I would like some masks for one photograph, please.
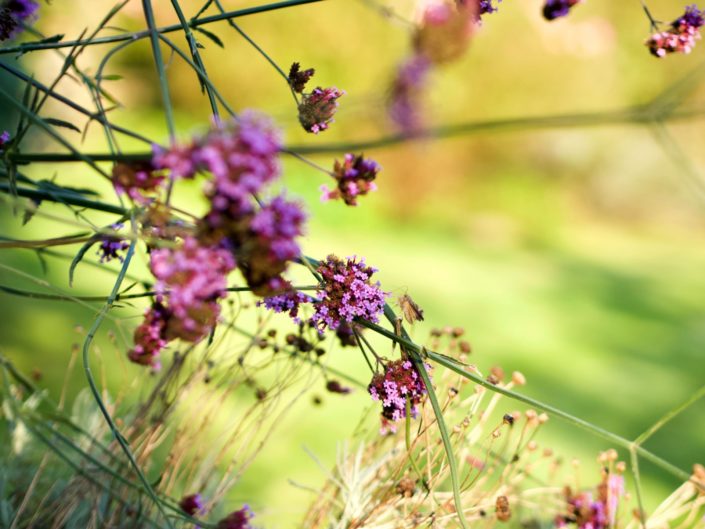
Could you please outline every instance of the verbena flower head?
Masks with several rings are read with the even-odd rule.
[[[179,505],[182,510],[187,514],[191,516],[198,514],[203,514],[205,510],[205,503],[201,493],[198,493],[185,496],[179,501]]]
[[[609,473],[604,475],[602,482],[598,485],[596,496],[589,492],[581,492],[573,494],[568,486],[564,493],[566,501],[565,513],[556,517],[555,526],[562,528],[573,524],[579,529],[606,529],[615,525],[617,511],[620,499],[624,494],[624,477],[620,474]]]
[[[195,238],[190,237],[185,239],[182,246],[176,249],[168,248],[156,249],[151,252],[150,268],[157,279],[155,289],[159,297],[166,300],[170,315],[166,333],[167,338],[180,338],[187,341],[196,342],[203,338],[214,326],[220,313],[220,308],[217,301],[225,295],[227,274],[235,267],[235,261],[230,252],[222,248],[201,246]]]
[[[256,295],[269,296],[287,290],[287,283],[278,276],[286,269],[288,262],[298,258],[301,252],[296,238],[302,235],[306,215],[298,202],[288,201],[282,196],[277,196],[260,208],[251,218],[246,236],[237,249],[238,255],[243,255],[241,270]]]
[[[427,391],[420,374],[411,360],[401,359],[386,363],[384,373],[375,374],[368,386],[368,391],[373,400],[381,401],[383,407],[382,414],[382,434],[388,431],[395,432],[396,428],[393,423],[406,418],[406,405],[408,399],[411,415],[415,418],[418,412],[417,406]],[[424,365],[425,369],[429,370],[429,366]]]
[[[138,203],[145,204],[150,201],[149,195],[153,194],[159,191],[161,185],[165,179],[164,175],[157,171],[154,165],[148,162],[137,162],[135,163],[118,163],[113,167],[112,176],[112,183],[118,193],[125,194]]]
[[[15,37],[20,33],[22,25],[31,22],[39,8],[39,4],[33,0],[0,0],[0,42]]]
[[[153,163],[156,168],[169,170],[171,178],[191,178],[199,171],[209,171],[214,178],[209,190],[209,195],[222,195],[236,200],[249,199],[249,195],[260,191],[265,184],[277,178],[281,172],[278,157],[281,146],[280,134],[268,117],[254,111],[245,110],[238,117],[226,122],[219,122],[205,135],[186,145],[177,145],[167,149],[157,146],[153,147]]]
[[[332,121],[339,104],[337,100],[345,94],[345,92],[334,87],[324,88],[318,87],[308,94],[304,94],[302,101],[298,108],[299,112],[299,120],[304,129],[309,132],[316,134],[327,129]]]
[[[343,162],[336,160],[334,164],[333,176],[337,181],[337,188],[329,190],[327,186],[322,186],[322,200],[342,199],[348,205],[353,206],[357,206],[357,198],[377,189],[374,183],[376,176],[380,169],[379,165],[373,160],[362,156],[349,153],[344,156]]]
[[[167,323],[170,316],[169,311],[161,303],[156,302],[146,311],[143,322],[137,327],[134,333],[134,348],[128,352],[128,357],[132,362],[151,367],[154,371],[158,371],[162,367],[159,359],[159,355],[162,349],[167,346],[166,331]]]
[[[495,12],[499,9],[496,7],[494,7],[493,2],[495,0],[480,0],[479,5],[479,14],[480,16],[484,14],[490,14]],[[496,1],[500,2],[503,0],[498,0]]]
[[[414,55],[400,66],[391,87],[388,106],[388,114],[392,121],[404,132],[410,134],[417,132],[422,126],[421,98],[426,87],[431,65],[428,59],[420,55]]]
[[[353,257],[342,260],[333,255],[329,255],[318,267],[318,272],[322,275],[323,285],[319,291],[319,302],[315,306],[312,321],[321,329],[327,327],[334,331],[344,322],[351,323],[356,318],[362,318],[370,321],[377,322],[380,314],[384,309],[385,300],[390,294],[381,290],[379,282],[371,283],[371,277],[377,270],[366,265],[363,259],[359,261]]]
[[[291,67],[288,76],[289,84],[296,93],[303,93],[305,87],[309,80],[313,77],[315,70],[312,68],[305,70],[301,70],[299,62],[294,62]]]
[[[233,512],[217,523],[217,529],[253,529],[249,522],[255,515],[248,505],[244,505],[241,509]]]
[[[421,15],[421,19],[414,35],[413,43],[417,55],[421,55],[427,58],[432,64],[441,64],[457,59],[465,52],[468,47],[478,19],[478,1],[452,2],[448,0],[435,0],[426,6]]]
[[[100,262],[108,262],[114,259],[118,259],[121,263],[125,259],[118,253],[127,250],[129,247],[129,243],[125,240],[116,235],[103,235],[101,238],[99,248],[97,253],[100,257]],[[123,224],[117,223],[110,226],[114,231],[118,231],[123,228]]]
[[[698,9],[696,5],[687,6],[684,14],[673,22],[668,30],[654,34],[647,40],[646,44],[652,54],[656,57],[660,58],[672,53],[682,53],[687,54],[691,52],[695,46],[697,41],[701,38],[700,29],[705,23],[705,11]]]
[[[582,1],[583,0],[546,0],[543,9],[543,16],[548,20],[553,20],[568,15],[570,11],[570,9]]]
[[[257,303],[258,306],[264,306],[268,309],[276,313],[282,313],[287,312],[290,317],[297,323],[301,322],[299,315],[299,309],[301,304],[310,303],[313,299],[302,292],[291,289],[283,293],[273,296],[267,297]]]
[[[4,150],[5,146],[9,144],[11,137],[9,132],[8,131],[4,131],[0,136],[0,151]]]

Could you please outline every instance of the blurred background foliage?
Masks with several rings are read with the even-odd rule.
[[[429,126],[534,117],[534,126],[415,141],[364,152],[382,163],[378,192],[353,209],[338,203],[320,204],[318,188],[328,177],[289,157],[285,164],[285,185],[306,203],[311,215],[303,249],[312,256],[359,254],[378,269],[384,287],[397,295],[407,292],[425,309],[426,322],[414,328],[414,339],[424,341],[432,327],[463,326],[474,348],[471,360],[484,371],[495,365],[527,374],[525,392],[624,436],[634,438],[702,385],[704,378],[705,292],[705,198],[700,177],[705,164],[702,123],[695,114],[704,106],[705,44],[690,55],[654,60],[643,45],[650,27],[638,1],[588,0],[568,17],[548,24],[540,16],[540,0],[506,0],[486,19],[464,59],[434,72],[425,103]],[[287,144],[312,146],[377,138],[393,133],[383,108],[395,67],[408,55],[412,10],[408,1],[332,0],[238,19],[237,23],[286,70],[293,60],[317,70],[313,83],[346,89],[334,126],[316,138],[301,131],[286,83],[225,21],[208,27],[224,44],[223,49],[201,34],[203,57],[212,80],[235,109],[257,108],[273,115],[284,130]],[[361,409],[369,409],[368,426],[378,420],[364,390],[347,397],[327,394],[322,382],[311,391],[323,401],[316,406],[308,393],[283,420],[259,459],[231,492],[233,501],[249,501],[268,527],[295,527],[309,494],[291,482],[316,487],[325,477],[303,446],[327,466],[334,460],[337,441],[351,435]],[[1,296],[0,347],[22,370],[33,372],[50,394],[58,399],[77,335],[72,328],[89,325],[98,307]],[[167,137],[157,79],[147,39],[114,56],[106,73],[123,77],[104,84],[122,105],[110,113],[112,120],[165,144]],[[672,94],[689,117],[665,125],[618,123],[586,127],[544,128],[540,117],[559,114],[593,114],[647,104],[661,94]],[[685,469],[703,459],[704,404],[698,403],[661,430],[645,446]],[[29,251],[1,250],[1,284],[51,292],[28,275],[68,291],[67,260]],[[100,333],[100,370],[111,392],[135,377],[148,386],[150,377],[123,357],[144,306],[137,303],[119,310],[116,342]],[[208,126],[209,108],[189,67],[164,49],[180,138]],[[68,0],[43,6],[37,28],[46,35],[61,33],[71,39],[104,16],[93,0]],[[554,421],[542,434],[542,443],[585,462],[584,482],[598,481],[596,452],[607,447],[601,441]],[[78,164],[37,164],[21,169],[30,176],[98,190],[106,201],[114,200],[110,186]],[[26,226],[6,206],[1,216],[5,237],[39,239],[81,230],[39,216]],[[42,52],[21,57],[25,69],[47,85],[58,72],[62,59],[58,53]],[[83,263],[71,293],[107,294],[113,276]],[[677,484],[645,464],[645,490],[651,506]],[[369,375],[357,351],[337,350],[331,364],[364,381]],[[189,211],[201,212],[200,182],[179,184],[176,204]],[[140,1],[132,0],[112,24],[131,31],[144,28]],[[103,132],[93,123],[85,139],[67,129],[60,132],[90,152],[105,151]],[[669,22],[683,11],[680,2],[650,0],[655,17]],[[56,89],[91,108],[82,85],[64,78]],[[108,48],[96,45],[84,51],[78,63],[91,73]],[[52,151],[58,148],[37,131],[22,148],[24,152]],[[44,114],[83,125],[84,119],[51,102]],[[69,401],[86,385],[82,371],[75,368],[68,374]],[[178,22],[167,4],[160,1],[156,14],[160,25]],[[344,150],[311,157],[327,168]],[[44,203],[41,211],[68,218],[66,209]],[[144,252],[132,274],[147,279]],[[189,17],[199,9],[199,1],[181,1]],[[237,9],[257,3],[225,0],[225,9]],[[2,125],[12,129],[14,117],[3,108]],[[100,226],[116,220],[109,215],[92,215]],[[144,150],[144,145],[123,141],[123,150]],[[56,249],[70,258],[75,247]],[[184,47],[183,38],[175,32],[172,40]]]

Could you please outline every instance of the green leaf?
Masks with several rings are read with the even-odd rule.
[[[121,80],[124,78],[122,75],[116,74],[108,74],[106,75],[102,75],[98,77],[96,77],[96,80],[103,81],[114,81]]]
[[[32,44],[47,44],[59,42],[63,39],[65,35],[63,34],[57,34],[43,39]]]
[[[98,237],[95,237],[88,241],[81,247],[76,255],[72,261],[69,270],[69,286],[72,286],[75,268],[80,262],[83,258],[89,249],[98,241]]]
[[[217,45],[222,48],[224,48],[224,45],[222,41],[218,36],[211,32],[200,27],[195,27],[194,30],[202,34],[211,40]]]
[[[80,129],[76,126],[66,121],[55,118],[44,118],[44,121],[52,125],[70,129],[80,133]]]

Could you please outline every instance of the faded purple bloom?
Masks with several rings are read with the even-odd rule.
[[[241,509],[233,512],[217,523],[217,529],[253,529],[249,522],[255,515],[248,505],[244,505]]]
[[[240,268],[248,283],[256,295],[269,296],[281,293],[289,289],[288,283],[280,277],[290,262],[300,256],[300,247],[295,239],[302,234],[306,216],[298,202],[287,201],[283,196],[277,196],[259,209],[252,217],[243,239],[237,243],[238,255],[243,255]]]
[[[382,433],[395,432],[396,428],[393,423],[406,418],[406,407],[408,399],[411,415],[415,418],[418,412],[417,406],[427,391],[420,374],[412,362],[406,358],[387,363],[384,373],[375,374],[368,386],[368,391],[373,400],[381,401],[383,406],[382,415]],[[429,370],[430,366],[424,364],[425,370]]]
[[[33,20],[36,12],[39,8],[39,4],[32,0],[0,0],[0,42],[17,36],[21,32],[22,26]]]
[[[182,146],[176,145],[166,149],[156,144],[152,144],[152,163],[155,168],[168,170],[171,178],[174,179],[180,178],[189,179],[194,177],[198,169],[194,161],[194,146],[190,145]]]
[[[205,503],[203,497],[199,492],[195,494],[187,495],[182,498],[179,503],[180,508],[187,514],[190,516],[193,516],[197,514],[204,514],[205,510]]]
[[[495,12],[499,9],[493,6],[493,0],[480,0],[479,5],[479,14],[480,16],[484,14],[490,14]],[[496,1],[500,2],[503,0],[498,0]]]
[[[301,318],[298,316],[300,305],[304,303],[310,303],[313,298],[301,292],[291,289],[281,294],[265,298],[257,302],[258,306],[264,305],[268,309],[278,313],[288,312],[289,316],[297,323],[301,323]]]
[[[299,106],[299,120],[304,129],[315,134],[327,129],[333,121],[333,117],[337,110],[338,106],[338,99],[343,96],[345,92],[334,87],[324,88],[317,87],[309,94],[304,94],[301,104]]]
[[[392,86],[388,106],[388,112],[391,119],[404,133],[416,133],[422,126],[422,118],[420,108],[420,100],[426,85],[431,65],[430,61],[421,55],[414,55],[400,66]]]
[[[236,266],[231,253],[225,249],[201,246],[195,238],[186,238],[181,247],[176,249],[170,248],[156,249],[151,252],[150,268],[157,280],[155,289],[160,299],[167,300],[170,316],[166,332],[167,339],[179,338],[192,342],[196,342],[203,338],[216,324],[220,311],[220,307],[217,301],[225,295],[227,274]]]
[[[147,310],[143,321],[136,329],[134,333],[134,348],[128,352],[128,358],[133,362],[143,365],[150,366],[154,371],[158,371],[162,367],[159,359],[159,355],[162,349],[167,346],[166,331],[167,324],[170,317],[170,313],[161,303],[156,302]]]
[[[364,260],[357,261],[354,257],[348,258],[344,261],[333,255],[329,255],[326,260],[319,265],[318,270],[323,280],[323,286],[319,293],[320,302],[315,305],[315,310],[311,321],[315,323],[321,330],[326,327],[336,331],[343,322],[351,323],[356,318],[361,318],[375,322],[384,308],[385,300],[390,294],[381,290],[379,282],[371,284],[371,276],[375,273],[376,269],[366,266]]]
[[[125,259],[118,253],[127,250],[129,247],[129,243],[125,240],[116,235],[103,235],[100,240],[100,245],[97,254],[100,255],[100,263],[107,262],[117,258],[121,263]],[[117,223],[110,226],[113,231],[118,231],[123,228],[123,224]]]
[[[9,132],[8,131],[4,131],[0,136],[0,151],[4,150],[5,146],[10,142],[11,137]]]
[[[320,187],[323,193],[321,199],[328,200],[342,198],[346,205],[357,206],[357,196],[365,195],[369,192],[377,189],[374,183],[376,176],[380,169],[379,165],[372,159],[365,158],[361,155],[356,156],[348,152],[344,157],[343,162],[335,161],[334,166],[333,176],[337,181],[337,188],[330,191],[326,185]]]
[[[672,53],[682,53],[686,54],[690,53],[695,46],[697,40],[701,39],[700,29],[705,23],[705,11],[698,9],[696,5],[687,6],[684,15],[672,22],[671,26],[668,30],[654,34],[647,40],[646,44],[650,51],[655,57],[660,58]]]
[[[543,16],[548,20],[553,20],[565,16],[569,13],[570,9],[582,1],[583,0],[546,0],[543,9]]]
[[[344,386],[337,380],[331,380],[327,382],[326,387],[327,391],[332,393],[343,394],[348,394],[352,392],[352,388]]]
[[[338,327],[335,332],[341,346],[344,347],[356,347],[358,344],[357,338],[351,324],[347,322],[343,321]]]
[[[557,516],[555,520],[555,526],[561,528],[566,527],[570,524],[574,524],[579,529],[606,529],[615,525],[617,511],[620,498],[624,495],[624,477],[620,474],[608,474],[604,473],[602,482],[598,485],[596,497],[589,491],[573,494],[570,488],[566,488],[565,495],[566,502],[565,513]]]
[[[150,201],[149,195],[158,192],[165,177],[157,172],[154,165],[150,162],[137,162],[133,163],[118,163],[114,165],[111,179],[116,191],[121,194],[125,194],[138,203],[145,204]]]

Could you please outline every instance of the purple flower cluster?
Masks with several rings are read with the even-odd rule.
[[[583,0],[546,0],[543,9],[543,16],[548,20],[553,20],[568,15],[570,11],[570,9],[582,1]]]
[[[169,339],[179,338],[191,342],[196,342],[203,338],[214,326],[220,313],[220,307],[217,301],[225,295],[227,274],[236,267],[231,252],[221,248],[201,246],[196,238],[186,238],[180,248],[174,249],[170,248],[156,249],[151,252],[150,268],[157,280],[155,287],[159,299],[166,300],[170,315],[165,335]]]
[[[178,145],[166,150],[158,146],[153,146],[153,165],[160,169],[168,169],[173,178],[192,178],[198,171],[208,171],[215,177],[208,194],[227,197],[235,201],[249,201],[251,194],[260,191],[265,184],[277,178],[281,172],[278,157],[281,146],[279,133],[268,118],[253,111],[244,111],[238,118],[230,121],[217,123],[209,133],[188,145]]]
[[[690,53],[696,44],[696,41],[701,38],[700,29],[705,23],[705,11],[698,9],[696,5],[692,5],[687,7],[684,14],[673,22],[668,30],[654,34],[647,40],[646,44],[650,51],[655,57],[660,58],[672,53],[682,53],[686,54]]]
[[[311,319],[321,330],[326,327],[336,331],[343,322],[351,323],[356,318],[361,318],[375,322],[384,308],[385,300],[390,294],[381,290],[379,282],[371,284],[371,277],[377,270],[371,267],[366,266],[364,260],[357,261],[354,257],[342,260],[333,255],[329,255],[325,261],[320,264],[317,271],[322,275],[323,285],[319,291],[319,302],[315,306],[314,314]]]
[[[39,7],[39,4],[33,0],[0,0],[0,41],[16,37],[21,31],[23,25],[31,21],[35,16],[35,14]]]
[[[493,6],[493,0],[480,0],[479,5],[479,14],[480,16],[484,14],[490,14],[495,12],[499,9]],[[496,1],[500,2],[503,0],[498,0]]]
[[[300,257],[300,247],[296,241],[297,237],[303,234],[303,228],[306,216],[299,203],[286,200],[283,196],[278,196],[262,206],[250,219],[245,239],[240,244],[238,255],[242,255],[245,262],[240,268],[253,292],[257,295],[266,296],[282,292],[286,283],[281,277],[289,261]]]
[[[6,145],[9,144],[11,137],[9,132],[8,131],[4,131],[0,136],[0,152],[3,151]]]
[[[415,418],[418,412],[417,407],[423,397],[427,391],[420,374],[412,362],[406,358],[387,363],[383,373],[375,374],[368,386],[368,391],[373,400],[381,401],[383,407],[382,414],[382,433],[395,432],[397,428],[393,423],[406,418],[406,407],[408,399],[411,415]],[[428,370],[429,366],[423,366]]]
[[[100,263],[107,262],[117,258],[120,262],[123,262],[123,257],[118,253],[126,250],[129,246],[128,242],[116,235],[103,235],[100,240],[100,244],[97,253],[100,257]],[[111,226],[112,230],[117,231],[123,228],[123,224],[117,223]]]
[[[299,120],[304,129],[308,132],[316,134],[327,129],[332,121],[339,104],[337,100],[345,94],[345,92],[334,87],[325,88],[317,87],[310,93],[304,94],[301,102],[298,108],[299,114]]]
[[[255,515],[248,505],[244,505],[241,509],[233,512],[217,523],[217,529],[253,529],[249,522]]]
[[[555,527],[563,528],[573,523],[579,529],[606,529],[614,526],[615,522],[619,499],[624,493],[624,477],[619,474],[611,474],[606,476],[598,487],[596,497],[590,492],[581,492],[574,495],[568,487],[565,492],[566,500],[566,513],[555,517]]]
[[[268,309],[278,313],[282,313],[287,312],[292,319],[297,323],[301,322],[299,315],[300,304],[312,302],[312,298],[301,292],[291,289],[281,294],[265,298],[257,303],[259,306],[263,305]]]
[[[205,508],[205,503],[203,498],[200,493],[184,496],[179,502],[179,506],[184,512],[190,516],[193,516],[199,514],[204,514]]]
[[[155,302],[146,312],[143,321],[136,329],[134,333],[134,348],[128,352],[128,357],[131,361],[141,365],[150,366],[152,370],[157,371],[162,367],[159,358],[160,351],[167,345],[166,330],[170,314],[168,310],[159,302]]]
[[[324,201],[341,198],[349,206],[357,206],[357,198],[377,189],[374,181],[381,167],[374,160],[365,158],[361,155],[356,156],[348,152],[341,163],[337,159],[334,164],[333,176],[337,182],[337,189],[330,190],[326,185],[321,187],[322,195],[321,199]]]
[[[426,86],[431,66],[430,60],[421,55],[414,55],[400,66],[392,85],[388,105],[388,114],[392,121],[404,132],[410,134],[417,132],[422,127],[422,120],[420,108],[420,99]]]

